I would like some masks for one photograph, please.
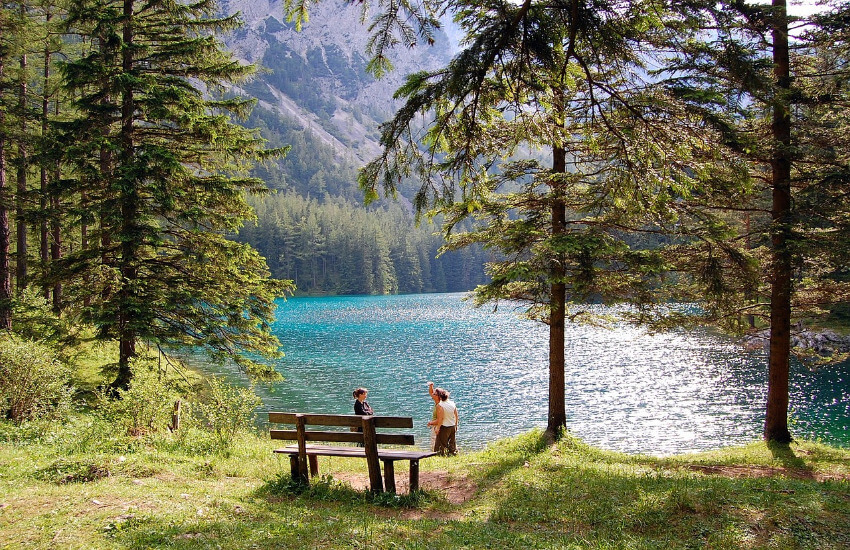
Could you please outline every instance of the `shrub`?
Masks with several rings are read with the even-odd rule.
[[[67,366],[58,361],[55,351],[40,342],[25,340],[14,334],[7,333],[0,336],[0,410],[5,411],[9,418],[17,423],[53,415],[60,416],[69,410],[71,401],[70,372]]]
[[[228,384],[215,377],[208,379],[208,390],[204,396],[194,407],[203,423],[213,432],[218,449],[223,450],[229,448],[231,441],[240,429],[245,429],[253,425],[257,407],[261,404],[261,400],[251,388],[240,388]]]
[[[67,323],[53,312],[50,304],[38,290],[32,287],[27,287],[15,299],[12,304],[14,324],[14,332],[25,339],[36,340],[53,343],[71,341],[71,335]]]
[[[146,435],[165,431],[171,423],[174,403],[178,398],[178,394],[167,380],[161,378],[144,359],[134,359],[131,366],[134,376],[129,388],[125,390],[117,390],[117,395],[111,395],[106,391],[101,392],[98,397],[100,414],[123,434],[134,436]]]

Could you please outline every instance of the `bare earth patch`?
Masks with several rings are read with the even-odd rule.
[[[477,485],[465,476],[450,475],[444,471],[421,471],[420,476],[420,489],[441,494],[450,504],[459,505],[466,503],[473,497],[477,489]],[[401,519],[412,520],[424,519],[458,520],[463,518],[462,512],[445,512],[433,510],[403,510],[400,515]],[[369,486],[367,475],[343,472],[334,473],[334,479],[350,484],[355,490],[367,490]],[[406,475],[398,475],[396,479],[396,489],[398,494],[407,494],[409,490],[409,481]]]
[[[812,472],[804,469],[758,466],[717,466],[689,465],[688,469],[700,472],[707,475],[717,475],[725,477],[740,478],[785,477],[821,482],[828,481],[850,481],[850,474]]]
[[[422,471],[420,475],[420,489],[441,493],[449,503],[456,505],[462,504],[471,499],[477,489],[476,484],[464,476],[460,477],[456,475],[450,476],[446,471]],[[356,490],[367,490],[369,485],[367,475],[343,472],[333,473],[334,478],[349,484]],[[409,490],[409,481],[406,474],[396,476],[396,490],[398,494],[407,494]]]

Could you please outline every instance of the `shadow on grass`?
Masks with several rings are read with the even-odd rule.
[[[626,462],[591,461],[580,459],[573,461],[552,460],[544,465],[545,476],[531,469],[507,480],[507,488],[489,516],[491,522],[509,524],[527,537],[535,537],[533,545],[538,547],[582,545],[611,548],[704,548],[776,547],[821,549],[828,548],[846,548],[850,540],[850,486],[838,491],[803,478],[734,478],[715,476],[693,476],[687,472],[648,470]],[[799,459],[778,449],[779,460],[787,460],[788,467],[799,467]]]
[[[539,430],[534,430],[526,434],[516,437],[499,441],[489,446],[482,452],[477,455],[474,471],[475,475],[483,481],[490,482],[503,478],[512,471],[522,467],[532,458],[545,452],[549,447],[549,443],[543,431]],[[560,442],[568,441],[571,437],[566,431],[561,437]]]
[[[655,549],[702,548],[727,549],[773,547],[811,549],[847,548],[850,541],[850,523],[844,521],[850,513],[850,489],[824,491],[817,483],[799,480],[717,478],[713,476],[659,475],[621,465],[578,461],[564,463],[547,461],[545,475],[533,465],[504,480],[510,490],[484,496],[491,504],[451,517],[373,508],[367,493],[355,491],[326,477],[306,487],[294,488],[283,480],[273,480],[247,499],[211,506],[206,517],[136,516],[105,534],[119,545],[128,548],[392,548],[420,549],[443,548],[616,548]]]
[[[387,492],[377,493],[356,490],[348,483],[335,479],[329,473],[313,479],[308,483],[293,479],[289,473],[281,473],[276,478],[269,480],[256,491],[253,496],[267,500],[300,498],[304,500],[359,504],[370,504],[387,508],[419,508],[433,501],[435,497],[427,491],[420,490],[404,494],[399,494]]]
[[[767,446],[773,458],[781,463],[783,467],[789,470],[793,470],[802,477],[813,478],[812,468],[806,464],[805,460],[797,456],[789,444],[770,441]]]

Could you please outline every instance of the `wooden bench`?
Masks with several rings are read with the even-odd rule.
[[[398,449],[379,449],[379,444],[414,445],[413,434],[377,433],[377,428],[413,428],[412,418],[404,417],[313,414],[278,412],[268,412],[269,423],[295,425],[295,430],[270,430],[270,437],[275,440],[292,440],[298,443],[283,448],[275,449],[274,453],[289,454],[292,477],[307,483],[309,466],[309,475],[318,475],[318,456],[328,456],[366,458],[368,467],[371,492],[384,492],[384,481],[387,491],[395,493],[394,462],[402,460],[409,461],[410,492],[419,489],[419,460],[438,454],[430,451],[410,451]],[[316,445],[308,442],[361,443],[362,447],[331,445]],[[348,430],[310,430],[307,426],[342,427]],[[379,461],[384,463],[384,475],[382,479]],[[351,431],[358,427],[363,431]]]

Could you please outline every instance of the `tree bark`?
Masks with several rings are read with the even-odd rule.
[[[83,251],[87,251],[89,248],[88,225],[84,220],[81,224],[80,233],[80,246]],[[87,209],[88,202],[87,195],[83,190],[80,197],[80,203],[83,210]],[[87,292],[83,299],[83,306],[86,308],[90,307],[92,299],[91,293]],[[87,289],[90,288],[90,278],[87,270],[83,277]]]
[[[561,258],[557,257],[552,259],[549,331],[549,412],[546,432],[553,438],[557,438],[566,425],[565,396],[565,314],[566,302],[565,267]],[[565,233],[566,209],[562,200],[554,200],[552,207],[552,238],[555,239]],[[553,175],[566,173],[566,154],[563,148],[553,147]],[[556,182],[552,190],[560,184]]]
[[[61,258],[62,252],[62,234],[61,232],[62,226],[60,218],[61,212],[61,202],[59,189],[55,189],[50,192],[51,212],[52,210],[51,223],[51,265],[56,265]],[[56,315],[60,315],[62,310],[63,292],[62,280],[57,277],[53,285],[53,310]],[[59,182],[61,178],[61,170],[60,161],[56,160],[54,167],[54,182]],[[57,97],[54,103],[55,107],[55,113],[57,120],[60,110],[59,99]]]
[[[43,292],[45,300],[50,300],[50,291],[49,274],[50,268],[48,219],[50,216],[48,212],[48,195],[49,171],[47,159],[42,157],[40,164],[40,195],[39,199],[40,207],[40,252],[43,286]],[[46,141],[49,128],[49,92],[50,60],[51,54],[48,43],[45,45],[44,52],[42,102],[42,111],[41,130],[42,140]],[[46,19],[48,24],[51,16],[48,12]]]
[[[26,78],[27,62],[27,54],[21,54],[20,63],[21,74],[19,85],[19,105],[21,121],[21,132],[22,138],[18,143],[18,155],[16,209],[17,247],[16,256],[16,288],[19,295],[27,285],[28,268],[27,259],[28,254],[27,239],[27,227],[25,217],[25,199],[27,192],[27,176],[28,152],[22,136],[27,136],[26,104],[27,100],[27,82]],[[22,17],[26,6],[21,5]]]
[[[11,330],[12,324],[11,301],[12,303],[10,256],[10,243],[11,237],[10,232],[9,215],[7,207],[7,190],[6,138],[5,129],[6,115],[5,110],[0,109],[0,329]],[[0,56],[0,79],[2,79],[4,71],[4,60]]]
[[[771,163],[772,173],[772,266],[769,371],[767,406],[764,429],[764,440],[785,443],[792,441],[788,426],[791,309],[792,276],[791,229],[792,206],[791,199],[791,118],[789,100],[790,80],[790,68],[787,13],[785,0],[773,0],[773,57],[776,86],[772,119],[772,134],[774,141]]]
[[[118,301],[119,370],[115,381],[111,384],[115,388],[128,388],[133,376],[130,361],[136,354],[136,336],[132,321],[132,303],[135,299],[135,292],[132,287],[137,278],[136,267],[137,244],[136,239],[136,221],[138,214],[138,195],[131,167],[134,159],[134,115],[135,111],[134,92],[131,83],[125,83],[122,90],[121,107],[121,164],[119,170],[121,210],[122,216],[119,266],[121,279]],[[132,45],[134,39],[133,26],[134,0],[124,0],[123,40],[125,45]],[[122,54],[122,71],[126,76],[133,71],[134,65],[132,48],[124,47]]]

